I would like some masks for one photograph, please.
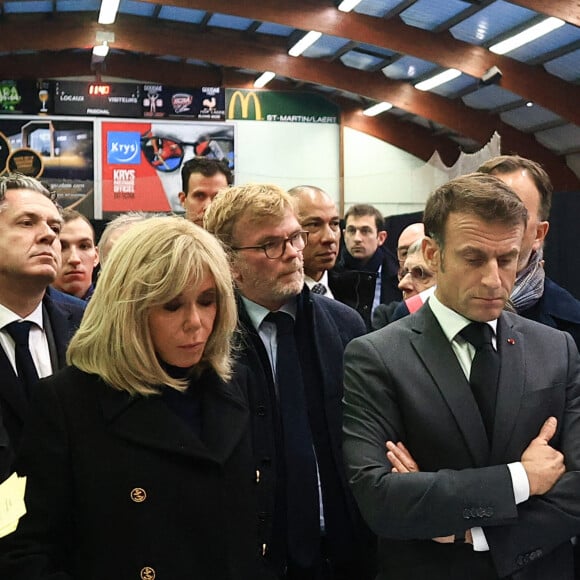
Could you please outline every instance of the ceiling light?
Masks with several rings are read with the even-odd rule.
[[[94,46],[93,51],[92,50],[93,55],[100,57],[106,57],[109,51],[109,47],[106,41],[101,44],[97,45]]]
[[[392,108],[394,106],[388,102],[380,102],[364,110],[363,114],[367,116],[372,117],[376,116]]]
[[[119,5],[120,0],[102,0],[98,21],[99,24],[113,24],[115,20]]]
[[[537,24],[505,40],[490,46],[489,51],[502,55],[514,50],[528,43],[541,37],[565,24],[563,20],[553,17],[549,17]]]
[[[297,57],[313,44],[321,37],[322,33],[315,31],[310,31],[289,50],[288,53],[291,56]]]
[[[272,80],[276,75],[274,72],[270,71],[266,71],[259,76],[254,83],[254,87],[257,88],[262,88]]]
[[[415,85],[415,88],[422,91],[428,91],[432,89],[448,82],[456,78],[461,75],[461,71],[454,69],[448,69],[432,77],[420,82]]]
[[[533,102],[529,101],[526,103],[526,107],[531,108],[529,107],[533,107]]]
[[[342,1],[338,7],[338,10],[345,12],[349,12],[353,10],[361,1],[362,0],[342,0]]]

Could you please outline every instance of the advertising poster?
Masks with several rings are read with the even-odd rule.
[[[51,81],[20,80],[16,81],[12,80],[0,80],[0,114],[34,114],[45,115],[53,113],[53,101],[52,97],[53,89]]]
[[[142,116],[151,118],[174,117],[187,118],[192,120],[207,121],[225,121],[225,90],[218,87],[182,88],[153,84],[143,85],[143,109]]]
[[[0,174],[7,172],[17,172],[38,178],[58,194],[58,203],[64,207],[73,207],[90,218],[94,216],[94,138],[93,123],[85,121],[69,121],[36,116],[28,118],[20,118],[0,117]]]
[[[226,89],[227,113],[227,120],[248,120],[278,122],[330,124],[339,124],[339,110],[337,105],[320,95],[311,93],[276,91],[268,91],[237,89]]]
[[[226,161],[233,170],[234,162],[234,125],[190,122],[155,121],[151,122],[113,122],[103,121],[102,126],[102,185],[103,217],[108,218],[112,214],[129,211],[166,212],[184,212],[177,196],[181,190],[181,167],[183,162],[195,156],[204,156]]]

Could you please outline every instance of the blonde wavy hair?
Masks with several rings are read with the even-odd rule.
[[[252,221],[258,222],[265,218],[275,217],[282,218],[289,209],[295,211],[296,200],[281,187],[271,184],[259,184],[251,183],[244,185],[231,187],[220,191],[204,214],[204,228],[213,234],[227,247],[235,246],[234,233],[235,225],[244,215],[249,215]]]
[[[94,294],[85,312],[81,325],[68,347],[67,362],[88,373],[96,374],[113,387],[134,394],[148,395],[158,393],[162,384],[182,391],[187,385],[187,381],[173,378],[165,371],[158,360],[149,330],[149,315],[152,308],[170,302],[188,287],[192,280],[201,282],[209,272],[215,282],[217,298],[217,312],[213,329],[195,373],[211,366],[224,381],[231,377],[232,336],[236,326],[237,314],[229,266],[225,253],[217,239],[203,229],[180,217],[155,217],[133,225],[114,246],[102,271]]]

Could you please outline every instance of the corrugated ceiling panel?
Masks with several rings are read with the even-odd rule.
[[[213,14],[208,21],[208,25],[216,27],[244,31],[250,27],[254,21],[250,19],[235,16],[220,14]]]
[[[439,67],[433,63],[409,56],[405,56],[387,66],[382,69],[383,74],[389,78],[399,80],[415,80],[424,76],[437,69]]]
[[[187,9],[174,6],[162,6],[159,14],[159,18],[162,19],[192,23],[196,24],[201,22],[205,16],[206,12],[202,10]]]
[[[294,28],[277,24],[264,22],[258,27],[257,31],[258,33],[267,34],[284,37],[290,36],[294,30]]]
[[[483,109],[488,110],[507,105],[521,100],[521,97],[496,85],[490,85],[462,97],[463,102],[468,106],[478,109]]]
[[[552,74],[570,82],[580,82],[580,49],[578,49],[544,64],[545,69]]]
[[[431,90],[430,92],[449,98],[454,98],[458,94],[468,87],[472,86],[477,80],[473,77],[462,73],[459,77]]]
[[[397,54],[396,52],[369,44],[363,43],[359,43],[358,46],[359,49],[383,56],[389,58]]]
[[[539,132],[535,134],[537,140],[545,146],[557,152],[562,152],[580,145],[580,127],[572,124],[567,124],[567,125]]]
[[[510,52],[508,56],[517,60],[524,62],[528,62],[545,54],[552,52],[576,42],[580,41],[580,28],[567,24],[560,28],[551,32],[536,40]]]
[[[355,12],[377,17],[382,17],[401,4],[402,0],[363,0],[360,4],[355,7]]]
[[[101,0],[57,0],[56,5],[57,11],[67,12],[88,11],[100,11]]]
[[[303,53],[303,56],[311,58],[323,58],[332,56],[339,50],[348,44],[349,40],[344,38],[328,35],[324,35]]]
[[[562,118],[538,105],[535,105],[530,107],[524,106],[500,114],[500,118],[506,123],[520,130],[527,131],[544,124],[558,121]]]
[[[510,30],[519,26],[533,18],[538,13],[500,0],[498,0],[449,29],[451,33],[457,39],[470,43],[478,45],[485,43]]]
[[[48,0],[49,1],[32,1],[28,2],[16,1],[8,1],[3,3],[4,10],[7,14],[12,13],[43,13],[52,12],[52,1]]]
[[[148,17],[152,17],[156,9],[156,5],[151,3],[134,0],[122,0],[119,7],[119,12],[134,15]]]
[[[458,0],[418,0],[400,14],[403,21],[408,25],[427,30],[434,30],[441,24],[458,15],[469,7],[465,2]]]
[[[375,57],[371,55],[353,50],[348,52],[340,57],[341,62],[346,66],[361,70],[374,70],[384,62],[384,58]]]

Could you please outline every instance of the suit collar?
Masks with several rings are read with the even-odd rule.
[[[428,304],[412,315],[412,329],[417,335],[411,339],[411,343],[447,404],[453,416],[476,465],[481,466],[487,465],[489,458],[489,445],[482,418],[474,398],[469,391],[469,385],[447,338]]]

